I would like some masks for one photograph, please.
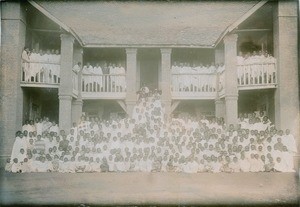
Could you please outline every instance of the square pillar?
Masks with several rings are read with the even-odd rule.
[[[60,66],[61,64],[60,75],[60,81],[59,94],[66,95],[72,95],[72,90],[73,90],[71,82],[73,63],[73,49],[74,37],[69,34],[61,34],[61,61]]]
[[[216,99],[215,102],[215,116],[218,118],[225,118],[226,114],[225,109],[225,102],[224,98],[222,99]]]
[[[83,101],[78,99],[77,100],[73,100],[72,103],[71,111],[72,115],[72,124],[74,123],[78,124],[80,119],[82,115]]]
[[[59,127],[67,132],[69,132],[70,129],[72,125],[72,93],[73,89],[72,84],[72,80],[73,56],[73,49],[74,37],[69,34],[61,34],[61,64],[60,75],[59,98]]]
[[[274,56],[277,61],[277,79],[278,83],[274,98],[275,100],[275,122],[276,128],[284,130],[289,129],[296,139],[298,147],[298,154],[300,150],[299,105],[298,64],[298,25],[297,10],[298,8],[297,1],[279,1],[275,3],[273,31],[274,31]]]
[[[82,71],[80,70],[77,75],[78,75],[78,94],[77,99],[72,101],[72,123],[74,123],[78,124],[79,121],[82,115],[83,102],[82,97],[82,84],[81,86],[82,78]],[[78,46],[74,46],[73,62],[73,66],[79,62],[80,62],[82,67],[83,63],[83,49],[81,46],[77,45]]]
[[[165,107],[165,112],[168,117],[171,113],[171,103],[172,99],[171,92],[171,49],[169,48],[165,48],[167,49],[161,49],[161,82],[160,84],[162,92],[161,100]]]
[[[230,34],[224,37],[225,62],[226,73],[225,76],[225,101],[226,115],[225,120],[227,125],[234,124],[235,126],[238,122],[238,102],[237,73],[237,41],[238,35],[236,34]]]
[[[1,21],[1,38],[2,48],[1,52],[0,87],[0,158],[0,162],[10,156],[14,141],[16,131],[22,129],[23,113],[23,100],[25,95],[20,85],[22,71],[21,56],[25,45],[26,27],[26,20],[23,15],[24,9],[20,1],[2,1],[1,4],[2,8]]]
[[[136,86],[137,66],[137,49],[135,48],[126,48],[126,97],[125,101],[126,103],[127,113],[130,117],[132,115],[133,109],[136,103],[137,97],[137,93],[136,95],[137,90],[138,90]]]
[[[63,95],[59,95],[59,126],[60,130],[65,130],[65,131],[67,134],[72,126],[72,98],[71,96]]]

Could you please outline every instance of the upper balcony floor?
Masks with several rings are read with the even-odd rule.
[[[196,100],[215,99],[218,97],[224,97],[226,90],[225,78],[226,76],[226,69],[224,65],[196,65],[190,66],[187,64],[180,64],[174,63],[170,68],[170,81],[169,83],[172,100]],[[95,66],[83,67],[82,71],[72,70],[72,76],[69,80],[72,85],[74,98],[80,92],[83,99],[111,99],[122,100],[126,98],[127,88],[127,81],[131,78],[126,78],[127,74],[127,70],[122,66]],[[236,74],[236,78],[231,80],[237,82],[237,86],[238,90],[255,90],[277,88],[277,76],[276,59],[269,56],[267,57],[258,59],[253,57],[248,58],[241,61],[241,57],[237,57]],[[60,63],[48,58],[44,58],[44,60],[38,60],[23,61],[21,75],[21,87],[32,87],[59,88],[60,84]]]

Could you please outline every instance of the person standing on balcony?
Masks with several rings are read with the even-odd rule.
[[[49,76],[48,77],[49,79],[49,83],[53,83],[54,81],[54,74],[53,59],[53,55],[52,55],[50,50],[48,49],[46,52],[46,54],[44,54],[45,58],[45,64],[49,72]]]
[[[240,50],[238,57],[237,55],[237,68],[238,72],[237,70],[238,82],[240,84],[242,84],[243,76],[244,59],[243,54]]]
[[[49,63],[49,67],[51,71],[52,77],[52,83],[58,83],[59,75],[59,70],[57,63],[59,55],[56,55],[55,50],[50,50],[52,51],[48,54],[49,58],[48,56]]]
[[[91,92],[92,91],[92,87],[93,81],[91,76],[93,69],[93,68],[90,64],[88,61],[87,64],[83,67],[82,72],[83,75],[88,75],[82,79],[84,80],[85,91]]]
[[[105,93],[106,92],[108,91],[109,81],[110,80],[108,76],[110,73],[110,69],[107,64],[105,61],[102,69],[104,77],[103,75],[103,82],[102,80],[103,85],[103,89]]]
[[[36,51],[33,49],[31,53],[30,54],[29,59],[30,57],[30,69],[36,78],[36,81],[39,82],[40,80],[40,70],[38,60],[39,62],[38,57],[39,56],[37,52],[36,54]]]
[[[60,61],[61,57],[60,52],[59,50],[55,50],[55,54],[53,55],[54,69],[55,67],[54,71],[54,75],[58,76],[57,77],[56,83],[59,83],[60,81]]]
[[[266,52],[265,53],[265,63],[268,65],[266,66],[268,71],[269,75],[268,79],[269,83],[276,83],[276,59],[271,55]]]
[[[78,76],[78,74],[81,70],[81,62],[79,62],[73,66],[72,71],[77,75],[74,76],[73,74],[72,78],[73,76],[72,81],[73,87],[75,88],[77,87],[74,87],[76,83],[76,76]]]
[[[27,47],[24,47],[24,50],[23,50],[21,58],[22,58],[22,64],[23,70],[25,74],[25,81],[27,82],[31,81],[31,76],[30,65],[29,50]]]
[[[50,83],[49,82],[50,71],[49,70],[47,60],[48,62],[48,58],[47,56],[43,50],[40,50],[40,54],[39,58],[40,62],[40,67],[39,67],[43,74],[43,80],[42,82],[46,83]]]
[[[81,68],[81,62],[78,62],[78,63],[74,65],[72,70],[77,74],[80,72]]]
[[[181,65],[182,81],[182,85],[183,91],[188,91],[189,85],[190,84],[188,72],[189,67],[188,63],[185,63]]]
[[[98,62],[95,67],[93,69],[93,74],[95,75],[94,79],[95,83],[95,88],[98,90],[96,91],[101,91],[102,85],[102,76],[103,74],[101,66],[100,66]]]
[[[260,65],[261,61],[260,55],[255,51],[253,51],[252,56],[250,58],[251,62],[250,69],[251,69],[250,74],[250,82],[248,83],[253,84],[260,83],[260,79],[261,80],[263,84],[264,76],[264,74],[262,65]]]
[[[112,85],[110,86],[112,87],[111,90],[116,91],[116,86],[118,85],[116,76],[114,75],[117,75],[117,71],[115,65],[116,64],[110,63],[109,65],[109,69],[110,73],[108,73],[112,76],[110,76],[110,80]]]
[[[117,69],[117,73],[119,76],[117,77],[118,89],[120,92],[124,90],[125,90],[126,86],[126,82],[125,77],[126,72],[124,68],[121,64],[120,62],[116,68]]]

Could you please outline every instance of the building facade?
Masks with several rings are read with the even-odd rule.
[[[2,32],[1,67],[1,111],[0,127],[1,161],[10,156],[16,130],[20,130],[25,120],[46,116],[58,122],[61,129],[69,130],[74,122],[78,122],[83,113],[90,116],[110,116],[114,114],[126,114],[131,115],[137,99],[137,92],[143,84],[162,91],[162,99],[168,115],[185,112],[209,116],[224,117],[227,124],[238,124],[238,114],[253,111],[264,111],[280,130],[290,128],[299,143],[298,41],[297,1],[265,1],[233,2],[150,2],[146,3],[136,2],[48,2],[39,1],[17,2],[2,2],[1,24]],[[52,49],[60,50],[60,61],[57,65],[59,79],[48,80],[42,78],[40,73],[28,79],[21,58],[24,46],[36,51]],[[256,80],[250,79],[253,69],[238,64],[237,58],[239,53],[248,48],[255,46],[272,54],[276,61],[270,66],[276,69],[271,74],[266,69],[270,63],[260,63],[256,65],[256,72],[263,74]],[[171,70],[177,62],[188,62],[196,65],[202,63],[224,65],[225,71],[205,74],[192,74],[194,83],[186,85],[188,91],[179,86],[182,81],[189,82],[191,74],[175,73]],[[72,69],[78,62],[104,65],[110,62],[121,64],[126,74],[88,74],[76,73]],[[124,80],[119,89],[113,80]],[[99,79],[100,85],[87,81]],[[205,80],[206,85],[200,85]]]

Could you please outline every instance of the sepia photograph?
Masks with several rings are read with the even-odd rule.
[[[0,0],[1,61],[0,66],[0,206],[70,206],[74,207],[111,206],[229,206],[256,206],[295,207],[300,206],[300,180],[299,51],[299,0],[97,0]]]

